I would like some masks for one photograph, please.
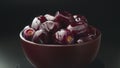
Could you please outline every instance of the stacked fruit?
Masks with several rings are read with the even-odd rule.
[[[74,15],[68,12],[64,11],[58,11],[54,16],[49,14],[41,15],[37,17],[35,17],[30,25],[26,26],[23,30],[23,34],[24,38],[28,40],[36,43],[45,44],[72,44],[85,42],[93,39],[96,37],[96,30],[91,27],[88,26],[88,24],[87,20],[84,16],[77,14],[79,15]]]

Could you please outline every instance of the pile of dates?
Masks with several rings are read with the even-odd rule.
[[[23,37],[27,40],[37,43],[42,44],[72,44],[86,42],[92,40],[96,38],[96,30],[88,25],[88,23],[86,17],[79,14],[76,14],[74,15],[66,11],[57,11],[55,15],[47,14],[38,16],[34,18],[31,24],[26,26],[23,30]]]

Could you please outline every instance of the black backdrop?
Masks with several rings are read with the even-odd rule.
[[[19,32],[27,25],[30,24],[34,17],[40,15],[40,14],[51,13],[51,14],[54,13],[59,10],[66,10],[73,13],[82,14],[87,17],[89,24],[93,25],[100,29],[102,33],[102,43],[101,47],[103,50],[101,56],[102,54],[103,59],[105,59],[105,61],[109,63],[109,61],[110,61],[112,65],[114,63],[111,60],[105,58],[109,57],[114,58],[115,53],[118,57],[118,53],[119,43],[120,45],[119,40],[120,31],[119,22],[116,22],[115,18],[113,18],[113,15],[115,15],[115,13],[113,13],[113,1],[111,0],[0,0],[0,40],[4,38],[9,40],[13,39],[10,37],[16,37],[18,40],[19,36]],[[6,40],[3,40],[3,44],[5,41]],[[16,44],[19,44],[17,41]],[[106,44],[110,44],[111,45],[106,45]],[[114,47],[114,46],[118,46],[118,47]],[[0,43],[2,43],[1,40]],[[0,45],[1,47],[3,46],[1,45]],[[7,46],[4,47],[7,48]],[[106,49],[103,48],[107,47],[106,48]],[[117,58],[116,60],[118,60]],[[107,64],[109,65],[111,64]],[[108,66],[110,67],[112,66]],[[12,46],[11,47],[12,49]]]
[[[112,1],[96,0],[1,0],[0,3],[0,29],[1,37],[4,37],[1,35],[9,36],[9,35],[13,36],[15,35],[17,36],[22,28],[26,25],[30,24],[33,18],[38,15],[48,13],[54,13],[59,10],[65,10],[69,11],[73,13],[82,14],[86,16],[89,22],[89,24],[93,25],[99,28],[103,33],[105,37],[105,39],[110,37],[114,38],[113,36],[109,36],[111,35],[115,32],[117,32],[116,29],[118,29],[117,25],[116,24],[112,22]],[[117,34],[119,34],[118,32]]]

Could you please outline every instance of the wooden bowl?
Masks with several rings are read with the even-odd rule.
[[[50,44],[39,44],[26,40],[22,35],[22,30],[20,33],[21,44],[23,49],[23,51],[26,57],[35,68],[80,68],[85,66],[93,61],[96,57],[98,53],[100,46],[101,37],[101,33],[97,28],[97,31],[98,35],[96,39],[86,42],[79,44],[62,45]]]

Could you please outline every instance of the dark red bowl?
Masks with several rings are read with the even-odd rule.
[[[96,39],[86,42],[79,44],[62,45],[48,44],[39,44],[26,40],[22,35],[22,30],[20,33],[21,44],[23,49],[23,51],[26,57],[34,67],[39,68],[82,68],[80,67],[85,66],[93,61],[96,57],[98,53],[100,47],[101,33],[99,30],[97,30],[98,36]]]

